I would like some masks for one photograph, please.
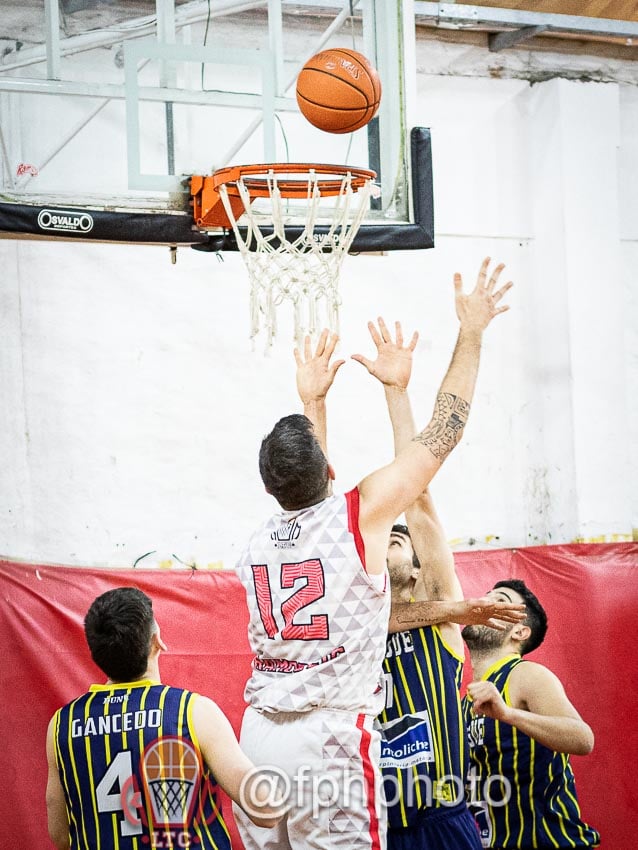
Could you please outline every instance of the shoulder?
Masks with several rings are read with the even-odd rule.
[[[218,705],[210,698],[195,692],[191,692],[191,699],[193,714],[197,714],[201,716],[216,716],[222,713]]]
[[[527,697],[541,689],[564,690],[561,681],[553,672],[543,665],[523,658],[511,670],[508,677],[508,685],[511,698],[517,697],[517,701],[527,701]]]
[[[191,697],[191,704],[192,719],[196,729],[203,727],[218,729],[229,724],[228,718],[216,702],[208,697],[192,692]]]
[[[521,658],[515,665],[510,672],[510,678],[515,679],[537,681],[545,681],[552,680],[559,681],[557,676],[553,672],[543,665],[536,662]]]

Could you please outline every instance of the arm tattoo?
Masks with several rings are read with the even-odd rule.
[[[431,614],[431,610],[426,603],[411,603],[409,608],[407,605],[401,607],[396,614],[396,620],[398,624],[410,627],[419,627],[423,620],[429,620],[425,613]],[[412,607],[419,604],[419,609]]]
[[[469,415],[470,404],[460,397],[450,393],[439,393],[436,400],[434,412],[430,423],[425,430],[412,439],[428,448],[437,459],[443,462],[459,441]]]

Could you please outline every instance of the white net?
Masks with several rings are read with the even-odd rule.
[[[219,192],[248,272],[250,281],[250,335],[253,340],[261,330],[265,330],[267,347],[271,345],[277,333],[277,308],[289,301],[293,307],[295,340],[300,344],[306,334],[314,335],[325,326],[338,333],[339,328],[339,274],[342,262],[361,224],[374,188],[371,178],[366,180],[356,188],[351,171],[337,175],[341,185],[338,193],[327,197],[322,195],[321,184],[326,176],[309,169],[303,178],[307,183],[304,204],[305,224],[286,233],[288,198],[282,195],[278,184],[286,175],[272,171],[265,172],[264,180],[268,188],[269,208],[266,214],[259,212],[259,205],[251,206],[250,178],[240,177],[232,183],[243,203],[242,215],[236,216],[233,212],[226,183],[219,186]]]
[[[188,817],[189,806],[193,791],[194,784],[183,778],[163,777],[148,782],[152,796],[151,800],[156,823],[185,823]]]

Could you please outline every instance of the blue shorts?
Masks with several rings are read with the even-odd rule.
[[[387,835],[387,850],[483,850],[477,825],[465,802],[455,806],[425,810],[419,814],[419,820],[414,826],[403,828],[389,828]]]

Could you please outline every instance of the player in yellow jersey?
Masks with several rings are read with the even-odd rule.
[[[469,648],[475,681],[470,684],[464,706],[470,736],[470,801],[480,828],[483,847],[503,850],[528,850],[532,848],[570,848],[596,847],[600,842],[599,833],[581,819],[569,754],[587,755],[594,747],[594,737],[591,729],[573,706],[557,676],[544,666],[522,657],[542,644],[547,628],[547,618],[540,602],[533,592],[519,578],[498,581],[488,595],[497,600],[524,603],[526,610],[526,620],[497,633],[475,626],[465,626],[463,636]]]
[[[256,824],[266,827],[275,825],[283,813],[268,803],[260,786],[262,776],[241,750],[228,720],[212,700],[189,691],[160,683],[159,656],[166,649],[153,613],[151,598],[135,587],[122,587],[107,592],[95,599],[85,618],[85,634],[93,659],[108,678],[107,684],[92,685],[89,691],[57,711],[50,722],[47,735],[48,778],[46,796],[49,834],[57,850],[138,850],[174,847],[196,847],[200,850],[230,850],[230,842],[217,799],[217,784],[246,809]]]

